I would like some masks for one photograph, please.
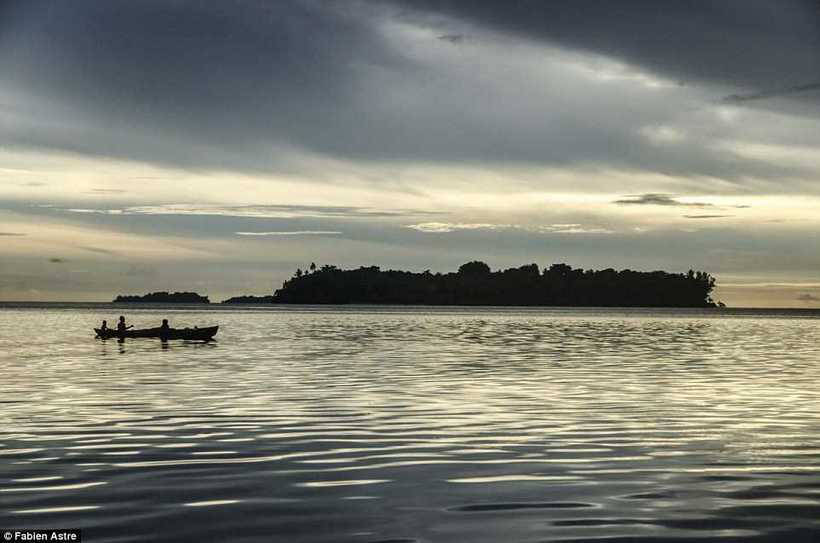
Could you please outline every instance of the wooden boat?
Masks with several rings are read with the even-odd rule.
[[[161,328],[133,329],[126,330],[122,336],[114,329],[108,329],[104,331],[98,328],[94,328],[97,337],[103,339],[117,338],[121,337],[130,338],[150,338],[173,339],[207,341],[212,340],[218,330],[218,326],[210,327],[176,329],[170,328],[163,334]]]

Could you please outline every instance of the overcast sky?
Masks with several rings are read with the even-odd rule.
[[[467,260],[484,259],[492,268],[565,262],[576,267],[680,271],[700,268],[718,277],[717,297],[732,306],[820,307],[820,152],[820,8],[815,0],[573,0],[551,2],[483,0],[224,0],[0,0],[0,300],[110,300],[115,294],[192,289],[218,300],[237,294],[268,294],[299,267],[315,263],[449,272]]]

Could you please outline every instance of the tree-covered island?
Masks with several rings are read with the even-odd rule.
[[[113,303],[199,303],[206,304],[210,303],[209,298],[193,292],[177,292],[171,293],[163,291],[161,292],[155,292],[144,295],[119,295],[113,301]]]
[[[221,303],[226,304],[269,304],[275,302],[274,296],[270,295],[261,296],[247,295],[242,295],[240,296],[232,297],[221,302]]]
[[[690,270],[686,273],[648,272],[609,269],[599,270],[575,269],[566,264],[555,264],[541,271],[536,263],[493,272],[485,262],[475,261],[462,265],[457,272],[441,273],[382,270],[376,266],[347,270],[328,265],[317,268],[313,264],[308,272],[299,271],[271,296],[231,298],[230,303],[339,304],[459,305],[564,306],[640,307],[716,307],[710,296],[716,280],[706,272]]]

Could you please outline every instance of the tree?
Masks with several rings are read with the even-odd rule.
[[[315,263],[316,262],[312,262],[309,267],[311,273],[315,272],[317,267]]]
[[[561,277],[565,277],[569,276],[572,270],[572,267],[566,264],[562,263],[557,263],[550,266],[548,270],[545,270],[545,274]]]
[[[303,274],[302,270],[299,267],[296,271],[296,274],[295,274],[297,278],[301,278]]]
[[[460,266],[458,272],[461,275],[478,276],[485,275],[489,275],[491,271],[490,267],[486,263],[479,261],[471,261]]]

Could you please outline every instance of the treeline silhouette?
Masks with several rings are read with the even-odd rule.
[[[135,302],[156,303],[210,303],[209,298],[193,292],[177,292],[171,293],[164,291],[160,292],[155,292],[144,295],[119,295],[113,301],[113,303],[131,303]]]
[[[225,300],[220,303],[227,304],[265,304],[274,303],[274,296],[270,295],[261,296],[247,295],[242,295],[240,296],[232,297]]]
[[[377,266],[346,270],[329,265],[317,268],[312,264],[309,273],[298,270],[272,297],[272,303],[301,304],[352,304],[477,305],[556,306],[655,307],[715,307],[710,295],[716,280],[708,273],[690,270],[686,273],[670,273],[663,271],[641,272],[626,269],[619,271],[613,269],[591,270],[575,269],[565,263],[555,264],[541,271],[535,263],[493,272],[485,262],[474,261],[462,265],[457,272],[441,273],[382,270]]]

